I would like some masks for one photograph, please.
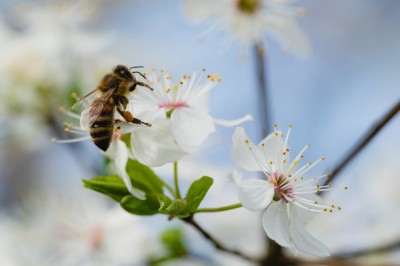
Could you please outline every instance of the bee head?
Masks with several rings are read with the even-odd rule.
[[[114,69],[114,73],[119,77],[122,79],[133,80],[135,80],[134,79],[133,75],[128,67],[121,65],[117,65]]]

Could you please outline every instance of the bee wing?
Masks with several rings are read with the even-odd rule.
[[[87,108],[82,112],[81,117],[81,128],[84,129],[89,129],[95,122],[103,110],[104,106],[117,88],[118,87],[110,89],[111,88],[102,95],[97,99]]]
[[[101,97],[101,96],[100,92],[96,89],[93,90],[85,95],[76,102],[70,109],[74,110],[78,109],[79,106],[88,106],[92,104],[97,98]]]

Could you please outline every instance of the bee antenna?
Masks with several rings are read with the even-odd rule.
[[[144,66],[132,66],[134,67],[130,67],[130,69],[137,68],[144,68]]]
[[[143,78],[147,80],[147,79],[141,72],[135,71],[136,72],[131,72],[135,74],[136,73],[143,77]]]

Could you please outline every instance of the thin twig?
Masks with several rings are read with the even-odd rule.
[[[339,259],[346,259],[353,258],[376,253],[387,252],[393,251],[400,248],[400,240],[396,241],[388,244],[376,247],[364,249],[343,253],[334,254],[333,257]]]
[[[215,246],[216,249],[232,254],[236,255],[246,260],[254,262],[258,262],[259,261],[257,258],[253,258],[244,254],[238,250],[230,249],[226,247],[214,238],[207,232],[195,221],[194,222],[193,216],[189,216],[188,218],[183,218],[182,220],[187,223],[192,225],[195,229]]]
[[[374,125],[373,125],[371,129],[363,136],[359,142],[344,158],[334,169],[330,174],[330,178],[326,180],[324,185],[328,184],[350,163],[371,141],[388,123],[400,110],[400,101],[399,101]]]
[[[270,133],[271,128],[271,124],[270,120],[271,118],[269,104],[269,95],[267,83],[266,70],[265,49],[263,43],[257,43],[254,47],[254,52],[256,60],[257,83],[258,89],[259,108],[259,112],[261,120],[262,132],[262,138],[266,136]]]

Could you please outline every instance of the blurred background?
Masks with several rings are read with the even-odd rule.
[[[187,14],[182,1],[141,0],[133,1],[67,1],[57,0],[13,1],[1,0],[0,5],[0,230],[0,265],[108,265],[143,265],[147,260],[168,252],[168,235],[182,235],[183,244],[189,255],[179,260],[165,261],[171,265],[229,265],[246,263],[233,256],[217,252],[199,235],[177,221],[170,222],[163,216],[133,217],[116,208],[104,197],[82,187],[81,179],[87,179],[105,171],[103,157],[91,142],[67,145],[51,143],[51,137],[66,137],[60,129],[59,106],[72,106],[71,93],[85,94],[95,88],[99,80],[117,64],[168,69],[174,78],[204,68],[221,76],[222,81],[211,93],[211,116],[221,119],[234,119],[250,113],[255,121],[243,124],[249,135],[255,142],[261,140],[261,116],[258,108],[255,61],[251,49],[240,50],[233,45],[227,49],[224,44],[229,34],[205,34],[208,24],[198,24]],[[382,0],[325,1],[310,0],[297,2],[307,10],[307,16],[300,18],[299,23],[308,36],[312,47],[312,54],[306,58],[299,58],[281,48],[280,44],[266,37],[268,102],[273,122],[284,131],[293,123],[293,129],[289,144],[294,151],[299,151],[307,143],[313,144],[306,154],[306,160],[313,161],[323,155],[328,159],[311,171],[316,174],[328,171],[351,149],[359,138],[400,99],[400,1]],[[398,191],[400,174],[400,117],[396,116],[356,159],[335,180],[335,190],[325,196],[344,208],[340,213],[319,216],[310,223],[309,230],[337,254],[375,248],[400,241],[400,197]],[[183,187],[204,174],[216,179],[203,207],[214,207],[238,202],[233,186],[225,177],[235,167],[230,156],[232,129],[219,127],[200,149],[180,163]],[[198,214],[199,222],[225,244],[256,256],[262,256],[267,248],[264,233],[261,228],[259,215],[241,209],[222,214]],[[400,251],[372,253],[356,259],[376,265],[400,263]],[[172,165],[154,169],[168,180],[172,174]],[[100,240],[103,249],[96,248]]]

